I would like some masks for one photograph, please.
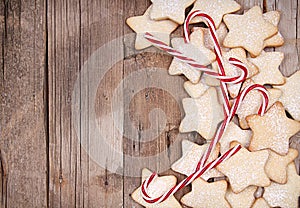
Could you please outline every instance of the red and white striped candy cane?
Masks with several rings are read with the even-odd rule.
[[[198,16],[204,19],[209,29],[210,35],[213,41],[215,54],[216,54],[216,58],[218,65],[219,73],[223,76],[225,76],[224,63],[223,59],[222,52],[217,35],[216,30],[215,24],[212,18],[207,14],[199,10],[195,10],[195,11],[190,13],[187,17],[184,23],[183,30],[184,28],[184,36],[186,43],[190,42],[190,37],[189,39],[190,34],[189,27],[190,21],[194,18]],[[224,109],[227,116],[229,113],[230,108],[228,91],[226,83],[221,81],[221,89],[223,96],[224,105]]]
[[[242,102],[248,93],[253,90],[258,90],[262,95],[262,103],[259,109],[258,114],[262,115],[263,116],[265,111],[266,111],[268,104],[268,92],[265,87],[262,86],[257,84],[254,84],[247,86],[237,97],[234,101],[234,102],[230,110],[229,116],[225,116],[225,118],[218,130],[214,138],[211,142],[209,146],[204,154],[201,159],[196,169],[198,169],[204,166],[204,165],[207,161],[212,151],[215,149],[216,145],[220,140],[227,128],[230,122],[236,113]]]
[[[171,188],[168,192],[159,197],[155,198],[150,197],[148,193],[147,194],[147,189],[149,186],[151,182],[153,182],[157,176],[157,175],[158,174],[154,173],[143,182],[141,188],[142,195],[144,200],[148,203],[153,203],[157,204],[167,199],[174,194],[179,190],[188,185],[192,182],[197,178],[204,174],[206,172],[210,170],[229,158],[236,153],[241,149],[241,145],[238,145],[233,148],[229,150],[224,154],[215,160],[211,162],[201,169],[198,170],[192,174],[175,186]]]
[[[233,64],[241,69],[241,75],[232,77],[225,76],[218,73],[211,69],[207,68],[208,67],[201,64],[200,64],[196,61],[195,60],[185,56],[179,51],[169,46],[160,40],[155,37],[151,34],[147,32],[146,33],[144,37],[148,40],[155,46],[175,57],[179,60],[186,63],[211,76],[225,83],[227,83],[234,84],[243,82],[247,77],[248,73],[248,71],[245,65],[240,61],[238,59],[232,58],[229,59],[229,63]]]

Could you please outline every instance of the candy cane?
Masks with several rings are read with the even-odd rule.
[[[226,153],[215,160],[211,162],[201,169],[188,176],[188,177],[172,188],[162,196],[155,198],[151,198],[148,193],[147,190],[151,182],[156,179],[158,174],[154,173],[143,182],[142,185],[141,190],[143,198],[147,203],[152,203],[157,204],[165,200],[174,194],[179,190],[188,185],[197,178],[218,165],[222,162],[225,161],[233,155],[237,153],[241,148],[241,147],[242,146],[238,145],[233,148],[227,151]]]
[[[195,10],[195,11],[190,13],[187,17],[184,23],[184,36],[186,43],[190,42],[190,41],[189,37],[190,33],[188,26],[189,26],[190,22],[193,18],[198,16],[203,18],[208,26],[211,38],[212,38],[214,46],[214,49],[218,66],[219,73],[223,76],[225,76],[224,63],[222,55],[221,47],[220,47],[217,35],[216,30],[215,24],[212,18],[207,14],[199,10]],[[227,116],[229,113],[230,108],[228,90],[226,84],[227,83],[221,81],[221,89],[223,96],[224,105],[224,109]]]
[[[233,104],[230,110],[229,116],[226,116],[220,127],[218,129],[216,134],[214,138],[211,142],[210,145],[205,152],[197,166],[196,170],[204,166],[204,165],[207,161],[211,153],[214,149],[226,130],[230,122],[236,113],[242,102],[248,93],[252,91],[253,90],[258,90],[262,95],[262,103],[257,113],[263,116],[265,111],[266,111],[268,105],[268,101],[269,97],[268,96],[268,92],[265,87],[262,86],[257,84],[252,84],[247,87],[238,95]]]
[[[181,61],[186,63],[215,78],[218,79],[223,82],[228,83],[234,84],[243,82],[247,77],[248,73],[248,71],[246,67],[242,62],[238,60],[233,58],[229,59],[229,62],[237,66],[241,69],[241,75],[233,77],[229,77],[218,73],[213,70],[210,69],[205,66],[200,64],[196,61],[183,55],[181,52],[174,49],[152,35],[149,33],[147,31],[144,37],[148,40],[155,46],[175,57]]]
[[[189,14],[186,19],[184,23],[184,36],[185,42],[189,43],[190,42],[189,35],[190,37],[190,32],[188,28],[190,22],[194,17],[199,16],[205,19],[209,29],[212,40],[213,40],[214,48],[216,51],[217,55],[220,59],[222,62],[222,53],[217,36],[216,29],[213,19],[207,14],[199,10],[195,10],[195,11]],[[225,74],[225,71],[222,72]]]

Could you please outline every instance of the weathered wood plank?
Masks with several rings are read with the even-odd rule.
[[[281,19],[279,25],[279,29],[285,39],[285,43],[283,46],[276,48],[276,51],[280,51],[284,53],[285,57],[282,63],[280,68],[282,72],[285,76],[289,76],[295,72],[299,66],[299,59],[296,42],[297,38],[297,1],[293,0],[280,1],[276,0],[276,9],[280,11],[282,11],[281,14]]]
[[[81,206],[82,200],[81,183],[80,148],[76,136],[72,130],[71,113],[71,96],[73,85],[79,70],[80,64],[80,1],[48,1],[48,39],[49,97],[49,144],[50,180],[49,191],[50,207],[70,207]]]
[[[0,90],[1,94],[4,92],[4,66],[3,67],[4,61],[4,49],[5,29],[5,5],[2,1],[0,4],[0,39],[1,43],[0,58],[0,64],[1,68],[0,79],[1,80],[0,85]],[[3,154],[2,150],[0,153],[0,203],[1,207],[5,207],[6,205],[6,189],[7,185],[6,168],[7,167],[5,158],[6,158]],[[1,98],[1,127],[2,125],[2,112],[3,114],[2,108],[2,104],[4,100],[1,95]],[[0,130],[1,133],[3,131],[1,130]],[[0,149],[2,149],[1,146]]]
[[[123,77],[123,53],[124,49],[122,40],[123,36],[124,20],[123,14],[124,10],[123,0],[114,0],[112,1],[91,1],[81,2],[83,14],[82,17],[82,37],[81,41],[82,53],[82,63],[87,62],[90,66],[87,74],[81,73],[81,105],[82,109],[81,124],[82,141],[88,138],[90,143],[85,150],[91,156],[84,161],[88,163],[86,171],[82,176],[87,179],[89,188],[85,189],[87,196],[83,199],[87,203],[87,207],[123,207],[123,173],[122,169],[123,165],[122,150],[122,134],[121,129],[116,128],[118,121],[119,127],[123,125],[122,114],[113,111],[114,107],[117,108],[122,107],[123,103],[122,91],[118,96],[114,97],[114,92],[121,81]],[[93,127],[91,119],[97,119],[98,126]],[[96,116],[91,118],[91,116],[94,108]],[[112,62],[112,66],[107,66]],[[92,57],[96,57],[95,61]],[[81,70],[85,70],[84,66]],[[115,116],[120,119],[115,119]],[[87,114],[89,118],[85,117]]]
[[[102,83],[105,87],[104,94],[108,96],[113,91],[110,84],[122,77],[122,61],[111,69],[112,73],[106,76],[107,81],[98,79],[99,84],[91,86],[90,81],[97,75],[89,69],[85,74],[84,62],[89,62],[94,53],[101,47],[114,39],[123,35],[123,2],[119,0],[113,1],[66,1],[62,2],[48,1],[49,45],[49,84],[50,100],[49,104],[50,110],[50,173],[51,177],[50,186],[50,206],[57,207],[123,207],[122,176],[107,171],[104,164],[99,163],[97,158],[93,158],[93,150],[99,146],[93,146],[92,139],[95,130],[90,125],[89,114],[95,106],[104,105],[106,97],[101,94],[97,94],[97,98],[90,104],[89,95],[99,87],[102,94]],[[77,103],[81,109],[78,114],[72,116],[72,103]],[[105,58],[112,59],[115,51],[103,57],[96,57],[100,60]],[[104,115],[101,108],[96,110],[97,117]],[[98,62],[93,62],[92,65],[100,70],[101,66]],[[110,159],[115,157],[114,151],[105,156]],[[91,142],[89,146],[80,145],[80,141],[84,143],[86,141]],[[121,40],[118,46],[123,52],[123,45]],[[73,95],[76,87],[79,82],[79,90]],[[97,151],[101,153],[101,147]],[[76,121],[72,120],[76,117]]]
[[[131,197],[131,193],[141,184],[141,178],[139,177],[134,177],[126,176],[128,177],[124,177],[124,187],[126,187],[126,189],[124,189],[124,207],[142,207],[142,206],[133,201]],[[130,58],[130,54],[135,54],[134,49],[135,36],[133,31],[126,25],[124,28],[124,33],[125,35],[130,34],[132,35],[126,37],[124,41],[125,49],[125,55],[129,57],[129,60],[125,60],[124,63],[124,72],[128,71],[130,66],[130,68],[136,68],[134,63],[135,57]],[[124,12],[125,20],[130,17],[135,16],[142,15],[146,10],[150,4],[150,2],[146,0],[142,0],[144,1],[126,1],[125,8]],[[133,154],[137,151],[136,155],[140,153],[139,148],[138,149],[139,144],[137,144],[137,150],[135,150],[136,142],[130,140],[126,143],[128,144],[124,143],[124,149],[129,148],[129,144],[132,148],[128,153],[132,152]],[[125,167],[125,171],[131,168],[128,161],[123,161],[125,162],[124,167]],[[137,174],[141,174],[141,170],[139,170]],[[124,26],[127,23],[123,22]]]
[[[264,0],[264,4],[265,12],[269,11],[273,11],[276,10],[276,0]]]
[[[1,189],[1,207],[47,207],[47,156],[46,145],[47,139],[46,100],[45,88],[46,84],[45,79],[45,61],[44,57],[45,53],[45,2],[42,0],[34,1],[1,1],[0,12],[1,32],[1,77],[1,129],[0,152],[2,188]]]

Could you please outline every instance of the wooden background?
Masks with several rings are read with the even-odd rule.
[[[140,183],[140,177],[131,177],[141,164],[136,165],[127,160],[125,156],[147,157],[162,152],[166,162],[163,166],[168,166],[180,156],[180,141],[184,138],[200,143],[204,142],[195,133],[178,135],[178,126],[184,114],[179,99],[187,96],[182,87],[183,77],[169,78],[165,70],[166,77],[156,77],[154,67],[167,70],[172,57],[159,53],[153,53],[153,49],[137,54],[133,49],[133,32],[125,23],[126,18],[142,14],[150,4],[150,0],[65,0],[61,1],[49,0],[0,0],[0,64],[1,108],[0,173],[0,203],[2,207],[141,207],[130,199],[130,194]],[[84,63],[98,48],[115,39],[122,40],[116,43],[125,58],[118,61],[105,75],[97,87],[96,113],[98,119],[110,113],[114,91],[121,81],[132,73],[140,70],[145,79],[131,80],[132,88],[116,102],[123,106],[127,96],[132,97],[129,104],[130,121],[122,120],[124,126],[131,121],[139,133],[150,127],[148,113],[155,108],[162,109],[154,115],[164,115],[166,123],[160,131],[163,133],[147,142],[143,142],[143,136],[133,140],[126,138],[120,141],[114,141],[115,138],[110,138],[114,145],[120,145],[124,155],[120,172],[131,174],[121,175],[107,170],[87,155],[87,150],[81,147],[80,142],[90,132],[75,132],[72,120],[72,94],[76,80],[81,78],[80,72]],[[298,39],[300,28],[298,0],[238,0],[244,10],[259,4],[266,12],[275,9],[282,11],[279,29],[287,41],[283,47],[268,50],[283,51],[286,55],[280,69],[286,77],[299,69],[299,59],[300,45]],[[179,93],[174,95],[163,89],[148,87],[159,80]],[[143,165],[156,169],[162,168],[162,161],[156,160],[156,162]],[[291,141],[291,146],[300,149],[299,137],[295,136]],[[189,187],[176,194],[177,198],[188,191]],[[137,93],[134,86],[145,88]],[[181,26],[174,34],[180,35],[182,30]],[[110,133],[119,135],[111,128]],[[296,163],[299,171],[299,156]],[[159,126],[157,120],[152,126]],[[171,173],[167,170],[161,174]],[[142,70],[150,69],[149,73]],[[113,151],[109,157],[114,157]],[[182,176],[177,175],[181,180]]]

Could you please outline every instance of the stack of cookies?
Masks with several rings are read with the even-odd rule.
[[[218,39],[221,45],[226,75],[231,76],[239,76],[239,69],[229,63],[229,58],[233,57],[243,62],[248,68],[248,79],[242,83],[228,86],[228,90],[231,100],[235,99],[242,89],[252,84],[258,84],[266,86],[269,93],[269,103],[267,111],[263,116],[257,114],[262,98],[258,91],[251,91],[243,101],[237,112],[237,121],[229,123],[228,128],[208,160],[212,161],[235,145],[239,144],[243,146],[241,150],[230,158],[192,182],[192,191],[181,198],[180,202],[173,196],[158,204],[145,203],[140,188],[133,192],[132,197],[138,203],[146,207],[182,207],[182,204],[191,207],[256,207],[298,207],[298,198],[300,194],[300,177],[297,173],[294,161],[298,155],[298,151],[289,147],[289,139],[300,130],[300,70],[289,77],[284,77],[280,72],[279,67],[284,58],[284,53],[264,49],[270,47],[276,47],[284,44],[284,40],[277,27],[280,20],[280,12],[274,11],[263,13],[259,6],[255,6],[242,14],[231,14],[241,9],[240,5],[233,0],[151,0],[153,4],[149,7],[143,16],[132,17],[127,19],[127,24],[137,33],[135,45],[136,49],[143,49],[152,45],[144,36],[145,32],[149,32],[168,45],[171,41],[172,47],[218,72],[218,66],[208,28],[204,27],[194,27],[190,39],[190,43],[186,43],[183,38],[174,38],[170,41],[170,34],[180,25],[184,22],[186,8],[193,5],[191,12],[199,9],[211,16],[215,23],[217,30]],[[171,166],[172,170],[187,176],[193,173],[196,169],[197,164],[214,136],[220,122],[224,119],[222,94],[220,88],[220,81],[204,74],[195,68],[174,58],[169,68],[169,75],[184,75],[187,79],[183,86],[190,97],[182,100],[185,116],[181,122],[179,129],[181,133],[196,131],[208,142],[201,146],[186,140],[182,141],[182,157]],[[163,176],[155,179],[148,188],[148,193],[154,198],[162,195],[176,184],[176,176]],[[142,173],[143,181],[152,173],[145,168]],[[197,16],[191,23],[198,23],[204,20]],[[191,48],[195,49],[200,53],[191,53]]]

